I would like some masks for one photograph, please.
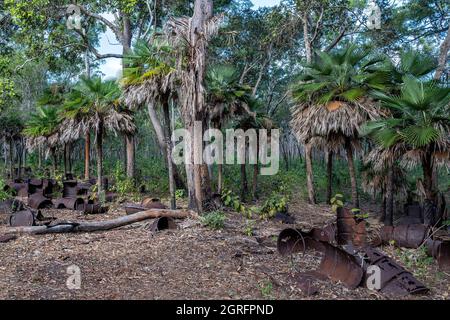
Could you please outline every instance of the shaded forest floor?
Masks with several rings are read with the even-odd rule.
[[[277,253],[276,240],[280,230],[288,226],[276,221],[255,220],[253,224],[253,236],[245,236],[246,219],[236,213],[228,212],[224,230],[211,230],[196,220],[188,219],[178,222],[179,230],[166,230],[152,235],[148,228],[148,222],[139,223],[106,232],[92,233],[22,236],[7,243],[0,243],[0,299],[385,299],[390,298],[364,288],[353,290],[346,289],[342,284],[325,281],[317,281],[319,294],[307,297],[296,284],[295,275],[299,272],[316,269],[320,261],[320,257],[311,252],[284,258]],[[449,299],[450,285],[450,275],[438,271],[435,261],[413,260],[418,250],[398,249],[387,246],[382,249],[403,265],[413,261],[409,270],[432,290],[426,295],[405,297],[405,299]],[[313,206],[295,199],[290,204],[290,211],[296,219],[298,227],[307,228],[321,226],[335,218],[329,206]],[[44,215],[69,220],[102,220],[125,215],[124,209],[112,208],[108,214],[86,216],[63,210],[43,210]],[[81,268],[81,290],[69,290],[66,285],[68,266],[74,264]],[[369,221],[373,230],[379,226],[375,217],[370,217]],[[8,228],[3,222],[0,226],[0,235]],[[370,208],[362,208],[369,212]]]

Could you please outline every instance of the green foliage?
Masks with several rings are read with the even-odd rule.
[[[392,95],[377,91],[371,93],[377,99],[381,101],[384,106],[392,110],[393,117],[367,123],[363,130],[364,133],[373,136],[375,141],[385,148],[389,148],[398,143],[402,143],[412,149],[423,148],[437,142],[441,139],[445,139],[448,134],[450,127],[450,88],[441,87],[434,83],[429,81],[425,82],[417,79],[411,76],[404,76],[400,96]]]
[[[219,230],[217,229],[222,229],[224,228],[224,224],[226,217],[223,211],[213,211],[209,212],[204,215],[200,216],[200,221],[206,226],[212,229]]]
[[[252,220],[246,219],[246,222],[243,231],[244,235],[245,235],[249,237],[253,236],[254,230],[254,221]]]
[[[335,212],[337,211],[337,209],[344,206],[343,199],[343,195],[338,193],[339,194],[335,194],[335,196],[331,198],[330,203],[332,206],[332,211]]]
[[[429,275],[429,266],[435,263],[434,258],[428,255],[426,246],[422,246],[417,249],[410,249],[396,248],[396,252],[399,258],[402,263],[408,270],[412,270],[415,276],[422,277]]]
[[[4,201],[12,197],[11,193],[8,191],[4,191],[4,189],[5,185],[6,185],[4,180],[0,177],[0,201]]]
[[[131,52],[126,55],[124,59],[124,65],[126,66],[123,77],[121,81],[122,85],[127,86],[141,84],[146,81],[152,79],[161,78],[166,76],[176,70],[173,68],[174,60],[169,58],[173,50],[167,42],[158,37],[154,37],[152,41],[138,40],[135,44]]]
[[[267,280],[259,284],[260,291],[262,296],[267,299],[271,299],[272,298],[273,286],[272,282]]]
[[[184,189],[177,189],[175,193],[176,200],[178,200],[182,199],[186,197],[186,194]]]
[[[282,194],[279,193],[283,191],[276,191],[271,194],[271,195],[263,204],[259,214],[261,218],[266,219],[273,218],[276,214],[277,213],[281,212],[282,213],[287,212],[288,201],[288,197]]]
[[[313,102],[321,104],[325,104],[333,100],[350,102],[354,102],[367,95],[369,89],[376,89],[383,90],[388,82],[387,74],[381,71],[385,61],[384,57],[370,57],[370,51],[358,49],[356,45],[350,45],[344,49],[335,51],[330,53],[324,52],[317,52],[317,59],[313,63],[306,65],[304,70],[297,82],[293,87],[293,96],[296,101],[301,102]]]
[[[24,135],[31,137],[47,137],[52,134],[56,131],[60,122],[58,115],[58,108],[53,106],[39,106],[36,108],[36,112],[31,115],[29,120],[26,123],[25,128],[23,131]]]
[[[135,184],[132,178],[127,177],[125,173],[124,167],[121,161],[117,161],[115,167],[113,175],[114,181],[113,191],[115,191],[119,196],[122,199],[129,197],[133,197],[136,192]]]
[[[231,207],[231,208],[239,213],[246,214],[247,210],[243,203],[240,200],[238,196],[234,194],[231,190],[228,190],[224,189],[222,193],[221,198],[225,206]]]

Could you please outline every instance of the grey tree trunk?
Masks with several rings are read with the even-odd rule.
[[[315,204],[316,202],[314,186],[313,179],[312,157],[312,147],[311,142],[308,141],[305,146],[305,158],[306,168],[307,188],[309,200],[310,204]]]
[[[346,141],[345,146],[347,159],[350,178],[351,184],[351,193],[353,206],[356,208],[359,208],[359,201],[357,185],[356,173],[354,165],[353,156],[353,149],[351,145],[350,141]]]
[[[331,199],[332,195],[332,181],[333,161],[333,152],[329,150],[327,153],[327,191],[326,198],[327,204],[330,204]]]
[[[435,73],[434,78],[435,80],[439,80],[441,77],[446,66],[447,62],[448,53],[450,49],[450,25],[449,25],[446,37],[440,48],[440,52],[438,60],[438,66]]]
[[[98,128],[96,132],[96,146],[97,168],[97,181],[98,195],[100,200],[102,198],[100,198],[104,190],[103,189],[103,183],[102,179],[103,173],[103,148],[102,150],[103,144],[102,146],[103,140],[103,123],[101,120],[99,124],[98,123]]]
[[[391,164],[388,169],[387,175],[386,180],[387,178],[386,185],[386,210],[384,218],[384,225],[388,226],[392,226],[393,225],[394,195],[394,191],[393,187],[394,181],[393,169],[393,165]]]

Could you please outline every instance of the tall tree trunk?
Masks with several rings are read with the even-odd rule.
[[[67,143],[64,143],[63,154],[64,173],[67,174],[68,172],[67,154]]]
[[[103,193],[103,183],[102,179],[103,171],[103,148],[102,150],[103,144],[103,122],[101,119],[98,124],[98,127],[96,131],[96,145],[97,167],[97,183],[98,193],[99,199],[103,199],[101,197]]]
[[[51,148],[51,152],[53,160],[53,176],[56,176],[57,170],[57,165],[58,159],[56,151],[56,149],[57,148],[53,147]]]
[[[253,164],[253,171],[252,188],[252,196],[253,200],[257,200],[258,196],[257,191],[257,183],[259,167],[258,164]]]
[[[169,189],[171,201],[171,209],[176,209],[176,194],[175,196],[176,189],[174,173],[174,164],[172,160],[172,146],[170,125],[170,121],[169,106],[168,98],[167,96],[163,103],[163,108],[164,120],[165,124],[164,129],[166,148],[166,153],[168,170],[169,180]]]
[[[220,162],[219,164],[217,164],[218,171],[217,178],[217,193],[220,194],[222,193],[223,179],[223,166]]]
[[[9,141],[9,149],[10,173],[10,177],[13,181],[15,177],[14,170],[14,166],[13,149],[13,141],[11,138]]]
[[[312,49],[311,42],[309,37],[308,22],[309,19],[307,10],[305,11],[302,17],[303,27],[303,35],[305,50],[306,60],[307,64],[312,62]]]
[[[305,146],[305,154],[306,170],[307,186],[309,201],[311,204],[315,204],[316,202],[314,187],[313,178],[312,155],[312,145],[310,141],[308,141]]]
[[[448,53],[450,49],[450,23],[449,25],[446,37],[440,48],[440,52],[438,60],[438,66],[435,73],[434,78],[435,80],[439,80],[441,77],[444,70],[446,66],[447,62]]]
[[[89,130],[88,130],[85,137],[85,146],[84,144],[85,150],[85,154],[84,161],[85,159],[84,168],[84,174],[85,180],[88,180],[90,177],[90,143],[91,145],[90,138],[90,134]]]
[[[125,136],[126,144],[126,167],[127,177],[132,178],[136,177],[135,176],[135,146],[134,141],[135,137],[131,135],[127,135]]]
[[[393,164],[390,164],[388,170],[386,180],[387,178],[386,185],[386,213],[384,219],[384,225],[388,226],[392,226],[393,225],[393,221],[394,199],[394,192],[393,188],[394,180],[393,168]]]
[[[134,141],[135,137],[131,135],[126,135],[126,171],[127,177],[131,178],[135,178],[135,143]],[[121,10],[120,15],[122,18],[122,35],[123,55],[127,54],[131,50],[132,34],[132,28],[130,18],[128,14],[122,11]],[[122,61],[122,72],[127,66]]]
[[[349,140],[348,139],[345,143],[346,154],[347,158],[349,172],[351,184],[351,193],[353,206],[356,208],[359,208],[359,202],[357,184],[356,173],[354,165],[353,156],[353,149]]]
[[[172,139],[171,141],[172,133],[170,117],[169,102],[168,102],[169,97],[166,97],[167,101],[163,105],[163,112],[165,127],[164,125],[165,140],[169,142],[170,142],[170,151],[169,155],[171,154],[173,145],[172,144]],[[171,157],[170,157],[174,181],[175,181],[175,187],[178,189],[186,189],[186,187],[175,163],[173,162]]]
[[[328,150],[327,153],[327,187],[326,200],[327,204],[330,204],[331,199],[332,195],[332,181],[333,161],[333,152],[330,150]]]
[[[246,195],[248,192],[248,185],[246,171],[246,164],[244,163],[245,164],[240,164],[241,180],[241,201],[245,201]]]
[[[422,159],[422,167],[424,179],[423,185],[425,193],[425,200],[423,206],[424,225],[434,226],[438,221],[437,217],[436,196],[435,190],[433,188],[433,162],[431,150],[426,152]]]

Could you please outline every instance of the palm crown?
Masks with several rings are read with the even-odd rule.
[[[391,110],[393,117],[377,121],[372,121],[365,126],[364,131],[369,134],[372,134],[378,143],[387,148],[392,146],[397,143],[403,143],[412,148],[422,148],[434,143],[444,142],[448,139],[447,135],[450,127],[449,109],[450,97],[450,88],[443,88],[432,82],[423,82],[411,76],[403,76],[403,84],[399,95],[391,95],[376,91],[372,92],[373,97],[381,101],[383,105]]]

